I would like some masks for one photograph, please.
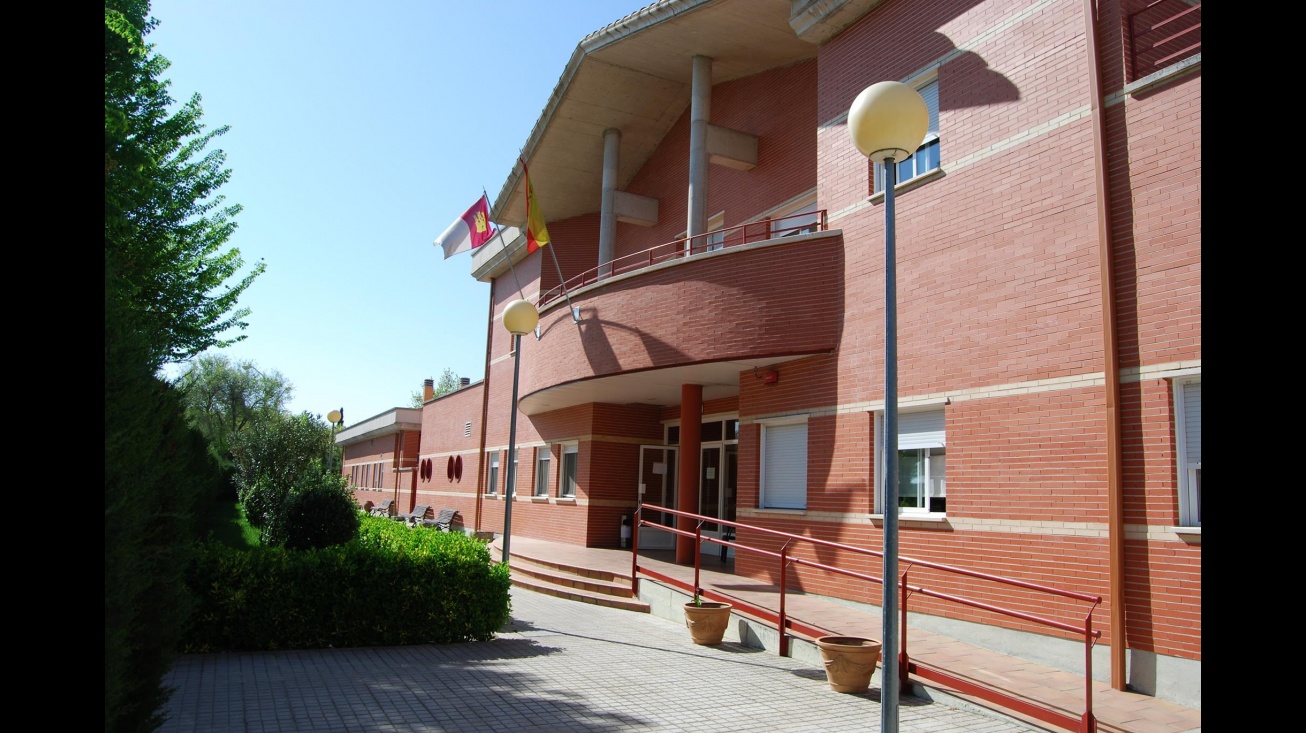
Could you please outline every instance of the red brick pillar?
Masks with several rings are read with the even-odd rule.
[[[701,455],[702,385],[684,384],[682,388],[680,436],[679,441],[679,468],[677,484],[677,509],[685,512],[698,513],[698,492]],[[692,564],[695,550],[693,537],[676,536],[676,564]],[[693,532],[698,522],[680,516],[676,526],[683,531]]]

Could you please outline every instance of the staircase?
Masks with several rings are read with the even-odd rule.
[[[566,599],[626,610],[648,613],[651,606],[635,598],[631,590],[629,576],[522,554],[514,544],[510,569],[510,579],[513,586]],[[502,562],[502,548],[497,541],[490,545],[492,562]]]

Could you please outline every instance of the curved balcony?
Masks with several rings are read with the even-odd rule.
[[[573,280],[589,283],[542,295],[539,339],[525,338],[520,373],[522,412],[533,414],[589,402],[678,404],[681,383],[704,384],[704,399],[738,394],[739,372],[834,350],[843,326],[843,232],[823,230],[824,214],[806,231],[781,234],[767,221],[765,239],[738,226],[709,242],[714,233],[670,243],[611,262],[611,275],[598,268]],[[572,308],[579,312],[579,324],[572,319]]]

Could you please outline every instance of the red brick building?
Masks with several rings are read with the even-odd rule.
[[[1201,617],[1201,116],[1200,3],[1121,0],[850,0],[812,4],[779,0],[671,0],[654,4],[582,39],[522,151],[552,242],[530,253],[525,240],[526,183],[519,165],[493,201],[493,219],[507,228],[472,256],[472,275],[491,284],[485,381],[424,405],[419,459],[431,465],[414,494],[459,509],[466,527],[502,532],[515,357],[500,314],[516,298],[539,305],[539,328],[522,338],[516,425],[517,461],[512,534],[594,546],[617,547],[621,521],[642,502],[862,547],[882,546],[884,461],[898,464],[901,554],[1103,596],[1092,616],[1104,648],[1127,649],[1131,687],[1200,707]],[[898,456],[883,456],[886,294],[884,174],[852,145],[847,127],[848,107],[863,88],[886,79],[916,87],[929,108],[929,133],[912,159],[897,165],[896,210]],[[865,586],[799,568],[791,581],[809,593],[865,600]],[[1020,625],[924,602],[915,611],[1029,632]],[[773,564],[741,553],[733,565],[740,576],[771,578]],[[993,601],[1037,610],[1038,599],[1017,594]],[[674,543],[653,530],[641,533],[641,545]],[[777,544],[744,528],[740,542]],[[833,553],[822,561],[854,565],[862,560]]]

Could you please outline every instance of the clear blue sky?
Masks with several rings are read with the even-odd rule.
[[[176,101],[199,93],[206,126],[231,128],[208,148],[224,150],[233,178],[221,190],[228,204],[242,205],[230,246],[238,249],[247,265],[266,260],[267,270],[243,295],[240,306],[251,308],[244,342],[213,352],[280,372],[293,387],[289,410],[323,415],[343,406],[346,425],[406,405],[426,377],[438,380],[446,368],[475,382],[483,379],[489,286],[472,278],[470,252],[447,259],[431,243],[486,190],[493,202],[578,43],[585,36],[649,4],[652,0],[572,0],[564,2],[489,0],[481,3],[389,0],[368,4],[330,0],[154,0],[150,12],[160,23],[147,39],[172,65],[165,73]]]

